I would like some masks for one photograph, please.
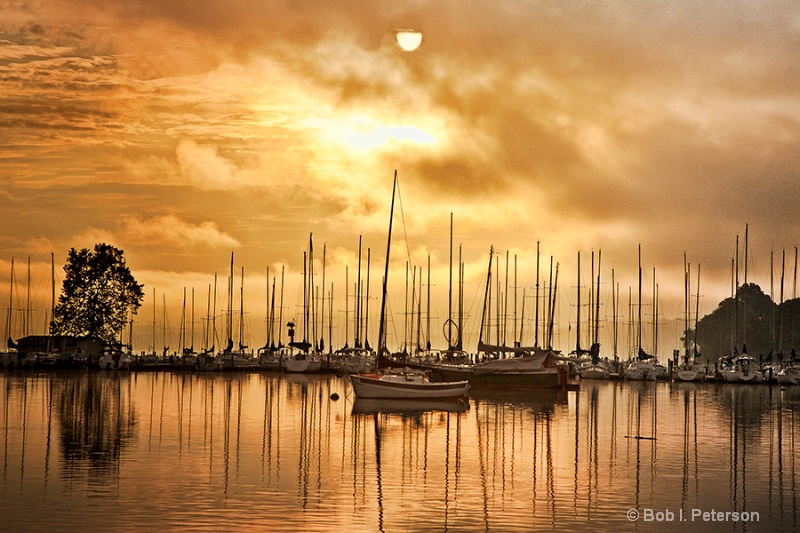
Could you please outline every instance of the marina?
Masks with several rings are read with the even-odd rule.
[[[123,372],[7,372],[0,374],[0,420],[3,462],[3,528],[12,531],[142,530],[397,531],[594,531],[636,527],[648,531],[673,531],[682,515],[682,528],[697,531],[795,531],[800,525],[800,475],[796,447],[800,426],[800,387],[677,382],[585,380],[579,390],[506,393],[472,390],[468,403],[355,400],[347,380],[327,374]],[[704,521],[695,511],[727,513],[728,520]],[[641,513],[634,527],[630,511]]]
[[[800,196],[799,2],[698,2],[651,6],[628,2],[272,2],[84,2],[3,2],[0,20],[0,207],[0,447],[2,458],[0,531],[494,532],[570,531],[800,532],[798,448],[800,413],[800,220],[793,216]]]

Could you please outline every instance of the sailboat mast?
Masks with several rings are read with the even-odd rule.
[[[734,305],[735,303],[734,312],[734,349],[738,351],[739,337],[739,315],[738,317],[739,309],[739,237],[737,233],[736,242],[736,246],[734,264]]]
[[[239,329],[239,349],[243,352],[245,347],[243,343],[244,325],[243,315],[244,315],[243,293],[244,271],[244,265],[241,269],[240,294],[240,306]]]
[[[652,355],[655,356],[658,354],[658,314],[658,300],[657,302],[658,294],[658,289],[656,281],[656,271],[654,266],[653,271],[653,337],[652,335],[653,342]]]
[[[594,340],[594,269],[594,250],[592,250],[592,259],[590,264],[589,287],[589,320],[586,321],[586,325],[589,329],[586,339],[589,344],[590,351]]]
[[[279,312],[278,342],[278,346],[281,347],[282,345],[282,339],[283,317],[284,296],[285,280],[285,265],[282,265],[282,276]]]
[[[451,211],[450,218],[450,229],[449,252],[449,281],[448,304],[448,319],[447,323],[448,327],[448,351],[453,350],[452,335],[452,285],[453,277],[452,273],[453,265],[453,214]]]
[[[523,288],[522,302],[521,307],[520,324],[518,341],[517,342],[517,346],[523,346],[523,333],[525,317],[525,308],[526,290],[527,289]]]
[[[781,276],[780,285],[780,304],[778,307],[779,314],[778,323],[778,352],[782,359],[783,347],[783,313],[784,291],[785,263],[785,250],[782,250],[782,257]]]
[[[414,264],[412,277],[411,300],[411,316],[409,328],[410,333],[409,340],[409,345],[414,337],[415,321],[415,309],[417,306],[417,268]],[[419,344],[412,350],[409,352],[416,354],[419,348]]]
[[[306,320],[309,328],[308,330],[309,338],[312,342],[312,345],[316,344],[315,340],[316,336],[316,312],[314,292],[314,274],[313,235],[310,233],[309,240],[308,265],[308,303],[309,305]]]
[[[326,273],[326,253],[327,243],[323,243],[323,250],[322,273],[322,285],[321,283],[322,291],[320,305],[320,350],[324,352],[324,341],[325,321],[324,316],[325,306],[324,299],[325,301]],[[329,343],[330,345],[330,338]]]
[[[51,310],[50,317],[51,323],[54,319],[54,312],[56,303],[55,290],[55,275],[54,258],[54,254],[55,253],[51,252]]]
[[[534,323],[535,327],[534,344],[534,348],[539,348],[539,298],[540,276],[540,241],[537,240],[536,269],[535,301],[535,312]]]
[[[641,245],[639,245],[638,250],[638,307],[637,312],[638,316],[637,329],[638,327],[637,336],[638,349],[637,356],[641,352],[642,348],[642,293],[641,295],[642,279],[641,254]]]
[[[9,297],[9,304],[7,322],[7,350],[11,347],[12,343],[12,339],[13,333],[12,329],[13,327],[13,306],[14,284],[14,257],[12,257],[11,260],[10,288]]]
[[[227,316],[227,325],[226,323],[227,330],[228,344],[226,348],[229,349],[232,347],[233,323],[234,281],[234,254],[232,251],[231,258],[228,287]]]
[[[507,321],[508,317],[508,303],[509,281],[509,250],[506,251],[505,270],[505,276],[503,300],[502,334],[502,345],[506,346]]]
[[[551,304],[553,288],[553,257],[551,254],[550,260],[549,281],[547,289],[548,291],[547,297],[546,320],[547,324],[546,325],[550,323],[551,317],[550,315],[552,311]],[[549,326],[545,331],[546,342],[545,344],[548,349],[552,348],[552,339],[550,336]]]
[[[431,350],[431,330],[430,301],[431,293],[430,295],[431,281],[431,257],[428,253],[427,262],[427,287],[426,310],[426,350]]]
[[[748,281],[748,265],[749,231],[749,224],[746,223],[745,234],[745,243],[744,266],[744,285],[747,285]]]
[[[501,343],[501,320],[502,322],[501,313],[501,306],[502,294],[500,288],[499,263],[499,255],[495,257],[495,266],[498,273],[497,279],[496,290],[496,316],[495,339],[495,344],[499,346]]]
[[[577,256],[577,309],[576,332],[576,348],[575,350],[576,356],[580,356],[581,352],[580,340],[581,308],[581,281],[580,272],[581,268],[580,255],[580,251],[578,251]]]
[[[152,344],[153,354],[156,354],[156,323],[157,325],[156,318],[156,290],[154,286],[153,291],[153,319],[152,340]]]
[[[194,352],[193,346],[194,336],[194,322],[195,316],[194,318],[195,304],[195,290],[192,286],[191,301],[191,323],[190,328],[191,336],[190,349],[193,354]]]
[[[163,318],[162,327],[162,337],[164,349],[163,354],[165,358],[169,350],[167,335],[167,322],[166,301],[166,297],[165,293],[162,293],[162,314]]]
[[[26,338],[30,332],[31,308],[31,260],[29,254],[27,262],[27,272],[26,285],[27,289],[26,296],[26,302],[25,319],[23,331]]]
[[[612,334],[613,338],[613,356],[615,363],[618,358],[618,319],[619,287],[616,283],[615,278],[615,270],[612,268],[612,302],[613,324],[613,330]]]
[[[421,332],[422,328],[421,319],[422,284],[422,269],[420,266],[419,273],[419,285],[417,305],[417,326],[416,349],[417,353],[422,352],[421,337]]]
[[[274,337],[275,315],[275,285],[276,281],[273,275],[270,306],[269,317],[268,342],[268,347],[271,349],[275,347]]]
[[[267,266],[267,274],[266,295],[264,299],[266,303],[267,317],[267,325],[266,330],[267,338],[265,343],[264,341],[264,348],[269,349],[269,343],[272,339],[272,308],[270,307],[269,298],[270,297],[269,290],[269,266]]]
[[[514,299],[513,304],[514,310],[513,315],[512,338],[512,344],[516,343],[517,335],[517,312],[518,304],[517,299],[518,281],[517,274],[518,276],[517,263],[517,253],[514,256],[514,279],[513,283],[514,287]]]
[[[409,300],[408,302],[409,294],[409,262],[406,260],[405,278],[404,321],[403,346],[403,354],[407,353],[407,349],[409,344]]]
[[[55,278],[54,255],[51,251],[51,299],[50,320],[47,329],[48,339],[48,343],[47,350],[49,354],[50,348],[50,338],[52,334],[52,325],[54,321],[55,301]],[[132,346],[132,339],[130,342]]]
[[[361,333],[361,276],[362,250],[362,237],[360,234],[359,239],[358,252],[357,273],[356,292],[355,299],[356,303],[355,308],[355,336],[354,345],[357,349],[361,347],[361,343],[360,339]]]
[[[684,335],[685,361],[688,364],[690,355],[689,346],[690,346],[689,335],[690,309],[690,266],[687,262],[686,252],[684,254],[684,279],[685,301],[684,316],[685,314]]]
[[[558,279],[559,263],[556,263],[555,274],[552,291],[552,300],[550,316],[548,338],[549,338],[548,349],[552,349],[552,344],[554,324],[555,313],[557,296],[557,287]]]
[[[330,355],[332,349],[332,345],[333,339],[332,335],[333,325],[333,301],[334,283],[331,281],[331,285],[329,297],[329,315],[328,324],[329,342],[328,351]]]
[[[392,197],[390,211],[390,215],[389,228],[387,240],[387,248],[383,281],[381,309],[380,315],[378,345],[379,354],[386,348],[385,335],[385,329],[387,288],[389,265],[391,242],[392,225],[395,197],[395,193],[397,177],[397,171],[395,170],[394,175]],[[377,366],[380,366],[380,358],[379,356]]]
[[[185,355],[184,349],[185,347],[185,338],[186,316],[186,286],[183,289],[183,297],[181,319],[180,325],[179,340],[180,353],[182,356]]]
[[[599,350],[599,322],[600,300],[600,282],[601,250],[598,250],[597,272],[596,283],[595,309],[594,318],[594,331],[593,344],[595,350]]]
[[[367,253],[367,265],[366,288],[365,308],[364,317],[364,348],[369,349],[368,337],[369,333],[368,325],[369,313],[369,304],[370,282],[371,249],[368,246]]]
[[[458,324],[457,322],[458,335],[456,348],[459,350],[463,350],[463,339],[462,335],[463,329],[463,294],[464,272],[464,264],[462,260],[462,247],[460,243],[459,248],[459,281],[458,288],[459,286],[458,299]]]
[[[483,309],[481,319],[481,324],[479,336],[479,345],[483,344],[484,332],[486,329],[486,334],[488,339],[488,326],[489,328],[487,313],[490,308],[489,302],[491,279],[491,270],[493,250],[493,246],[490,246],[487,279],[485,290]]]
[[[211,316],[212,323],[211,324],[211,335],[212,350],[217,341],[216,322],[217,295],[217,290],[218,276],[215,271],[214,278],[214,282],[213,305],[213,312]]]
[[[696,303],[695,318],[694,337],[693,356],[695,359],[698,353],[697,348],[698,330],[699,310],[700,288],[700,265],[698,262],[697,277],[697,286]]]

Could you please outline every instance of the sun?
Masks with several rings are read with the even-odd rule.
[[[405,30],[396,30],[396,42],[401,49],[406,52],[411,52],[416,50],[421,45],[422,39],[422,33],[412,30],[405,29]]]

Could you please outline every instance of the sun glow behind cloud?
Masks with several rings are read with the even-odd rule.
[[[322,138],[328,141],[335,141],[348,148],[361,151],[368,151],[376,148],[387,147],[392,143],[410,143],[428,145],[435,143],[437,138],[433,135],[416,126],[407,124],[392,124],[386,125],[366,117],[360,117],[342,122],[323,120],[312,120],[311,125],[317,127],[321,133]]]

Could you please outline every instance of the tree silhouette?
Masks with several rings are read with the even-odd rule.
[[[732,354],[736,350],[739,354],[746,349],[749,355],[766,359],[777,356],[781,351],[788,359],[788,354],[800,336],[795,334],[795,315],[800,317],[800,300],[790,300],[778,305],[754,283],[740,285],[736,297],[727,298],[719,303],[717,309],[700,319],[697,326],[698,349],[706,360],[715,361],[718,357]]]
[[[144,296],[143,286],[137,283],[126,264],[121,250],[105,243],[95,245],[94,250],[71,248],[64,269],[66,273],[58,303],[54,310],[50,333],[57,335],[88,336],[97,338],[112,344],[127,321],[129,312],[136,313]]]

